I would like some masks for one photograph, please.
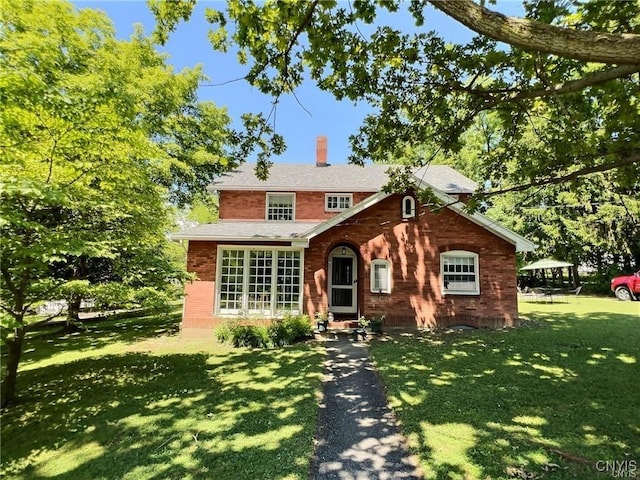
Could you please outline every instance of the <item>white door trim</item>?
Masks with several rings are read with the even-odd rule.
[[[328,258],[328,290],[329,310],[334,313],[339,313],[356,314],[358,309],[357,300],[357,295],[358,267],[357,256],[354,250],[346,246],[338,246],[331,251]],[[341,285],[334,287],[344,290],[351,290],[352,294],[352,306],[334,306],[332,302],[333,298],[333,258],[349,258],[352,260],[351,267],[351,285]]]

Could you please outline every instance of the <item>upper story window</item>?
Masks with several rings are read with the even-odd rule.
[[[472,252],[460,250],[443,252],[440,257],[442,290],[444,294],[475,295],[480,294],[479,283],[478,254]]]
[[[371,292],[376,293],[391,293],[391,274],[390,263],[388,260],[380,259],[376,259],[371,262],[371,273],[370,284]]]
[[[411,196],[405,196],[402,200],[402,219],[414,218],[416,215],[416,204],[415,199]]]
[[[352,206],[352,194],[325,194],[325,210],[329,212],[336,211],[342,211],[347,209]]]
[[[295,201],[295,193],[267,193],[267,204],[266,221],[294,221]]]

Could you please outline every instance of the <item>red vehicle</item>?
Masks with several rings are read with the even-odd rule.
[[[619,300],[625,301],[632,300],[637,300],[640,295],[640,271],[639,271],[631,275],[614,277],[611,281],[611,289]]]

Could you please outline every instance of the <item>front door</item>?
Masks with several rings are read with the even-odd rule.
[[[329,307],[332,312],[339,313],[356,314],[357,310],[357,262],[355,252],[351,249],[347,247],[338,247],[332,251],[329,257]]]

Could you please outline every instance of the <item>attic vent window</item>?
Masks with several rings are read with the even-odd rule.
[[[402,201],[402,218],[405,219],[414,218],[416,215],[416,206],[415,199],[411,196],[405,196]]]
[[[290,222],[294,220],[295,200],[295,194],[291,193],[267,193],[267,204],[266,221],[281,221]]]
[[[326,194],[325,199],[325,209],[327,212],[344,211],[352,206],[352,194]]]

